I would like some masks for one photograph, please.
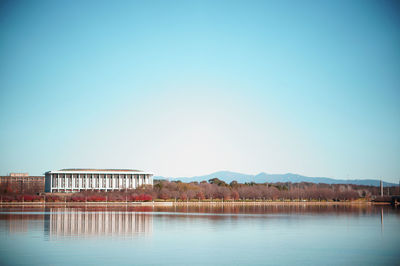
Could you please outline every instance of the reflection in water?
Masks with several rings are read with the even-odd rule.
[[[33,214],[19,213],[17,214],[4,214],[0,215],[0,220],[4,220],[5,221],[4,225],[8,228],[8,232],[13,233],[26,233],[32,230],[43,228],[44,214]]]
[[[0,207],[0,265],[125,265],[129,264],[150,265],[248,265],[397,265],[400,252],[398,242],[400,238],[400,209],[388,206],[348,205],[308,205],[304,204],[286,205],[272,204],[268,206],[246,205],[224,206],[210,205],[161,207],[157,206],[142,207],[134,206],[113,207],[109,206],[96,207],[92,206],[68,207]],[[384,221],[385,234],[381,233]],[[151,234],[151,238],[141,236]]]
[[[154,207],[153,212],[170,212],[186,214],[187,213],[221,214],[260,214],[264,215],[275,214],[286,214],[288,215],[293,214],[320,215],[322,214],[351,216],[380,215],[381,211],[381,208],[392,209],[392,206],[385,206],[377,207],[372,205],[362,204],[305,204],[300,203],[296,204],[275,204],[253,205],[239,205],[241,204],[233,205],[195,205],[187,206],[159,207]]]
[[[36,228],[40,229],[49,238],[64,236],[94,236],[98,235],[119,236],[151,235],[153,231],[153,219],[156,217],[169,220],[185,218],[186,220],[205,219],[212,221],[222,221],[243,218],[250,219],[274,217],[270,215],[305,215],[318,216],[322,215],[367,217],[376,215],[380,216],[380,227],[383,234],[383,211],[393,214],[398,215],[398,209],[387,206],[356,205],[314,204],[300,204],[284,205],[280,204],[262,205],[205,205],[177,206],[168,207],[162,206],[98,207],[33,207],[29,208],[23,207],[17,207],[1,208],[0,220],[4,220],[9,233],[25,233]]]
[[[381,208],[381,234],[383,234],[384,228],[383,213],[383,208]]]
[[[45,215],[45,221],[44,226],[45,233],[51,237],[64,236],[92,236],[105,235],[109,236],[120,235],[128,236],[141,235],[149,235],[152,233],[153,223],[153,218],[151,214],[133,212],[117,211],[85,211],[80,209],[68,208],[51,208]]]

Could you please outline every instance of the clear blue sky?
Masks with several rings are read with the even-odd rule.
[[[378,178],[397,183],[400,175],[400,5],[395,1],[100,1],[0,1],[0,175],[17,170],[41,175],[44,171],[70,167],[139,168],[166,176],[194,176],[222,169],[252,174],[260,172],[281,173],[291,172],[311,176],[324,176],[338,178]]]

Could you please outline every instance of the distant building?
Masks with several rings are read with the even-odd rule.
[[[10,173],[9,176],[12,177],[28,177],[29,175],[29,173]]]
[[[134,189],[144,185],[153,185],[153,174],[149,172],[144,172],[139,170],[119,169],[64,169],[56,171],[49,171],[45,173],[45,192],[75,192],[87,190],[109,191],[129,189]]]
[[[44,191],[45,180],[44,176],[31,176],[27,173],[11,173],[7,176],[0,176],[0,184],[1,190],[6,190],[10,192],[23,193],[39,193]]]

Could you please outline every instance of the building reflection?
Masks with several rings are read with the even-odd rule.
[[[69,208],[50,208],[45,215],[44,231],[51,238],[65,236],[120,236],[134,236],[143,235],[147,236],[152,234],[153,226],[153,218],[151,214],[121,211],[86,211],[81,209]]]
[[[43,214],[30,214],[10,212],[9,214],[4,214],[0,215],[0,221],[3,222],[7,229],[8,227],[8,232],[12,234],[27,233],[30,231],[42,230],[43,226],[44,216]]]

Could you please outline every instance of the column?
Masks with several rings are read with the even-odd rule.
[[[108,175],[106,175],[106,186],[107,190],[110,189],[110,179]]]
[[[50,182],[49,180],[50,184],[50,192],[52,192],[52,174],[49,174],[50,178]],[[46,179],[45,181],[45,187],[46,185]],[[46,187],[45,188],[46,190]]]
[[[51,183],[50,188],[50,192],[53,192],[53,186],[54,186],[53,182],[54,174],[50,174],[51,181],[50,185]]]
[[[109,175],[105,174],[105,189],[107,190],[109,187],[109,183],[108,176]]]
[[[50,192],[54,192],[52,191],[53,187],[53,174],[50,174],[50,180],[51,178],[50,185]]]

